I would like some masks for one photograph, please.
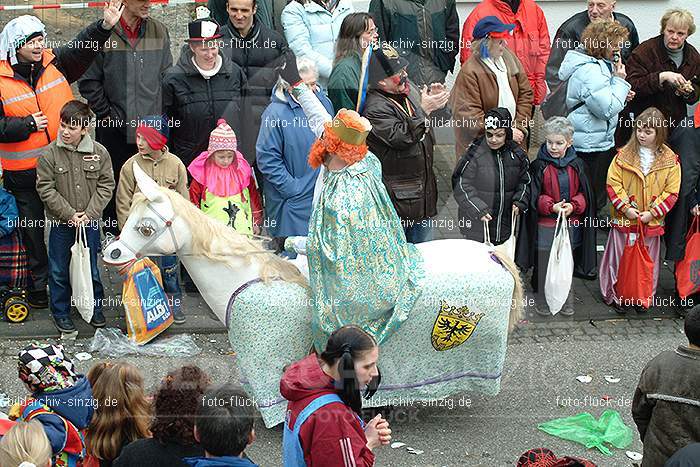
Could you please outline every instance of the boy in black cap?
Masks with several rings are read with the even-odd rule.
[[[449,95],[443,84],[432,83],[429,92],[426,85],[420,92],[409,82],[406,70],[408,63],[390,44],[383,43],[372,54],[368,67],[369,89],[362,114],[372,123],[372,129],[367,138],[369,149],[381,160],[383,180],[396,210],[402,221],[407,242],[418,243],[431,239],[430,218],[437,214],[437,186],[433,166],[433,135],[429,125],[428,116],[433,112],[444,107]]]
[[[527,211],[530,197],[530,187],[529,160],[527,155],[513,139],[512,116],[507,109],[499,107],[486,112],[484,116],[485,134],[475,139],[457,165],[452,178],[453,192],[459,208],[459,224],[461,232],[466,239],[484,242],[484,232],[489,231],[491,243],[497,246],[510,238],[512,217]]]

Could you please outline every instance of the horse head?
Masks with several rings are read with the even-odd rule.
[[[127,267],[138,259],[148,256],[158,256],[175,255],[190,243],[191,237],[187,223],[180,217],[176,213],[166,188],[162,188],[141,169],[138,164],[134,162],[133,169],[135,178],[141,194],[135,194],[128,218],[118,237],[106,246],[103,252],[103,259],[106,264],[119,267]]]

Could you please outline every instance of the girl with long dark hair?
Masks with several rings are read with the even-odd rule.
[[[336,112],[342,108],[356,110],[358,89],[360,84],[361,62],[364,51],[378,40],[377,29],[371,14],[362,12],[349,14],[343,21],[341,25],[335,51],[335,56],[333,67],[328,84],[328,95]]]
[[[379,348],[373,337],[356,326],[348,325],[340,328],[331,334],[325,349],[320,355],[312,354],[288,367],[283,376],[280,385],[281,394],[289,401],[283,441],[283,458],[285,466],[322,465],[327,466],[374,466],[374,449],[389,443],[391,436],[388,422],[378,415],[365,425],[361,418],[362,398],[370,398],[376,392],[381,378],[377,365]]]

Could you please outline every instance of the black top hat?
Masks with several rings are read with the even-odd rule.
[[[217,21],[211,18],[201,18],[193,21],[188,24],[188,29],[189,37],[185,42],[196,42],[217,39],[222,37],[220,30],[220,26]]]
[[[395,75],[408,65],[408,61],[404,58],[400,56],[399,52],[387,42],[382,42],[380,46],[376,47],[373,52],[369,62],[369,81],[372,85],[388,77]]]

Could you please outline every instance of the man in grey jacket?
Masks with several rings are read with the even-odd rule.
[[[105,146],[111,155],[116,183],[122,166],[127,159],[138,152],[135,143],[135,130],[141,117],[162,114],[162,73],[173,64],[168,30],[162,23],[150,17],[150,0],[123,0],[125,6],[119,23],[114,27],[110,40],[112,47],[101,52],[79,82],[80,93],[86,99],[97,116],[96,140]],[[117,229],[115,206],[113,198],[104,210],[105,230],[117,234]]]
[[[700,442],[700,345],[700,308],[696,307],[685,318],[684,331],[689,342],[689,346],[680,346],[674,351],[664,351],[649,362],[643,371],[633,399],[632,414],[644,446],[642,467],[653,467],[662,466],[675,452],[689,444]]]

